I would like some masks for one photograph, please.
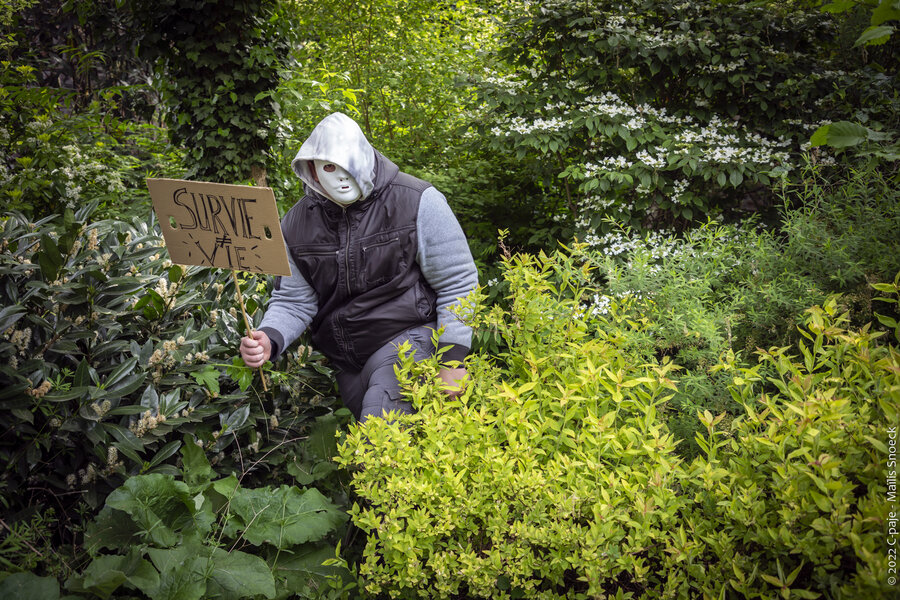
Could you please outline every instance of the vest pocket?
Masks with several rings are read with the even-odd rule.
[[[362,258],[361,269],[367,290],[388,282],[406,270],[408,265],[408,260],[405,254],[401,239],[403,232],[391,232],[368,237],[360,241],[360,247]]]
[[[338,274],[338,246],[295,246],[290,248],[291,254],[300,272],[320,297],[334,289]]]

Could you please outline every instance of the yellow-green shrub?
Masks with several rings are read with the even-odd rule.
[[[897,427],[900,402],[900,354],[895,347],[875,344],[884,333],[846,329],[847,314],[838,314],[836,297],[810,310],[803,335],[809,343],[757,351],[761,363],[771,363],[779,375],[769,379],[779,392],[766,395],[758,367],[738,368],[730,355],[719,367],[734,373],[733,397],[745,407],[746,415],[733,421],[730,432],[717,429],[709,415],[705,418],[708,436],[699,442],[707,452],[688,468],[689,493],[695,498],[688,520],[710,574],[703,588],[713,596],[722,580],[745,598],[888,598],[898,591],[888,585],[888,559],[885,532],[888,513],[887,478],[888,428]]]
[[[486,308],[477,296],[470,307],[473,326],[501,335],[508,351],[495,357],[473,356],[467,363],[472,382],[460,398],[447,398],[435,382],[439,362],[404,355],[399,369],[406,393],[420,412],[390,420],[374,419],[349,431],[336,460],[354,468],[353,486],[359,497],[350,515],[368,537],[359,572],[363,590],[374,596],[451,598],[879,598],[887,595],[885,448],[887,426],[896,425],[900,385],[900,356],[894,347],[876,345],[877,333],[846,330],[833,301],[810,311],[803,345],[760,352],[762,363],[749,368],[728,354],[717,369],[733,376],[730,394],[747,412],[727,424],[726,415],[700,414],[707,435],[697,437],[703,454],[688,465],[675,453],[675,441],[665,425],[666,402],[677,388],[675,364],[645,364],[626,338],[642,328],[613,305],[609,315],[615,326],[594,332],[584,321],[583,286],[588,277],[573,254],[506,259],[510,309]],[[763,374],[779,372],[764,388]]]
[[[391,422],[375,419],[351,431],[341,449],[341,462],[362,467],[354,476],[355,489],[366,501],[355,506],[350,515],[369,537],[360,574],[369,593],[387,592],[392,596],[446,597],[450,596],[556,598],[575,590],[599,597],[605,590],[675,589],[679,581],[667,581],[680,525],[678,515],[688,499],[677,494],[679,470],[674,441],[657,415],[674,386],[668,378],[674,365],[640,364],[621,352],[615,336],[591,337],[581,317],[577,282],[583,275],[564,257],[519,258],[507,263],[512,302],[511,312],[475,310],[475,326],[495,328],[510,348],[499,358],[473,357],[468,366],[473,383],[459,399],[448,399],[433,382],[437,362],[403,360],[408,394],[420,412]],[[554,270],[560,284],[550,282]]]

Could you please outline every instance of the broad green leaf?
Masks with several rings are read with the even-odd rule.
[[[188,486],[169,475],[155,474],[131,476],[122,486],[113,491],[107,499],[106,504],[131,515],[135,522],[147,532],[153,543],[163,547],[173,546],[179,542],[180,536],[177,531],[189,526],[193,523],[192,512],[193,503]]]
[[[331,413],[318,417],[312,426],[307,440],[304,444],[309,450],[312,457],[322,461],[328,461],[337,454],[337,440],[336,436],[338,429],[338,423],[337,418]]]
[[[828,145],[835,148],[842,148],[857,145],[867,140],[868,134],[868,129],[858,124],[846,121],[832,123],[828,131],[827,140]]]
[[[178,440],[173,441],[168,443],[160,449],[149,463],[149,468],[154,467],[161,463],[177,452],[182,442]]]
[[[865,45],[881,45],[887,42],[894,32],[894,27],[887,25],[878,25],[867,28],[854,43],[854,47]]]
[[[238,551],[227,552],[221,549],[200,544],[198,540],[193,539],[182,546],[169,549],[149,549],[148,553],[153,563],[161,573],[160,588],[165,586],[186,595],[177,597],[193,597],[186,594],[195,593],[201,587],[203,597],[233,600],[261,595],[270,598],[275,595],[274,578],[268,565],[260,557]]]
[[[130,570],[127,564],[127,557],[120,555],[103,555],[95,558],[83,573],[82,585],[84,589],[91,592],[104,599],[109,598],[115,590],[128,580],[124,570]]]
[[[213,475],[213,472],[204,450],[196,444],[192,436],[186,435],[184,439],[184,444],[181,449],[182,459],[182,468],[185,482],[193,488],[200,484],[208,483]]]
[[[831,127],[830,123],[821,126],[814,132],[810,139],[811,146],[819,146],[826,145],[828,141],[828,133]]]
[[[327,545],[313,544],[306,544],[302,546],[291,549],[291,553],[281,552],[273,568],[276,575],[286,579],[286,588],[291,589],[299,589],[310,584],[310,580],[321,580],[327,577],[350,575],[346,569],[338,567],[324,565],[323,563],[335,557],[335,549]]]
[[[182,562],[164,570],[160,568],[159,586],[154,593],[147,593],[152,600],[200,600],[206,598],[207,585],[202,569],[208,561],[193,557],[186,557]],[[167,552],[163,550],[149,549],[148,552],[152,558],[156,552]]]
[[[836,13],[837,14],[842,13],[856,6],[858,2],[855,0],[837,0],[821,7],[822,12]]]
[[[60,592],[59,584],[55,577],[41,577],[29,572],[15,573],[8,576],[0,582],[0,598],[12,600],[18,599],[58,600]]]
[[[27,312],[26,308],[21,305],[13,305],[11,306],[7,306],[0,310],[0,331],[5,331],[11,327],[14,323],[24,316]]]
[[[215,394],[220,394],[219,377],[220,373],[218,369],[210,365],[206,365],[202,370],[193,372],[191,374],[194,379],[201,385],[207,388],[211,392]]]
[[[877,26],[882,24],[887,21],[900,19],[900,9],[897,8],[897,2],[890,0],[882,0],[880,4],[872,11],[871,20],[871,25]]]
[[[88,524],[86,528],[84,544],[86,550],[91,554],[95,554],[104,548],[115,550],[127,550],[140,541],[140,529],[130,515],[124,512],[108,506],[104,506],[95,519]]]
[[[137,357],[132,357],[123,362],[110,373],[103,382],[103,387],[106,389],[111,389],[133,371],[137,363]]]
[[[282,486],[276,489],[237,489],[230,503],[230,509],[240,521],[239,527],[244,529],[243,538],[255,545],[268,544],[281,548],[312,541],[317,541],[338,527],[346,520],[347,516],[317,490],[313,488],[302,492],[296,487]]]
[[[269,599],[275,596],[275,582],[271,569],[261,557],[239,551],[226,552],[218,548],[213,551],[211,558],[211,571],[210,578],[207,582],[207,591],[210,597],[216,597],[225,600],[237,600],[262,595]]]
[[[249,404],[236,409],[230,413],[220,413],[220,423],[223,429],[232,430],[238,429],[245,424],[249,416]]]

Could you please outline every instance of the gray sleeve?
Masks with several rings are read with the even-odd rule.
[[[268,335],[273,345],[271,361],[276,360],[282,352],[304,332],[312,321],[318,309],[316,293],[300,273],[292,257],[288,254],[292,273],[290,277],[282,277],[269,301],[259,329]]]
[[[445,197],[436,188],[430,187],[421,196],[417,221],[418,244],[417,261],[426,280],[437,294],[437,325],[445,330],[440,339],[442,346],[449,345],[452,349],[443,357],[448,360],[462,360],[471,347],[473,331],[448,309],[458,303],[459,299],[468,295],[478,284],[477,270],[464,234]]]

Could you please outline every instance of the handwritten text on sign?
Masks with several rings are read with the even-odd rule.
[[[147,179],[154,209],[157,215],[171,259],[178,264],[206,266],[278,275],[291,275],[272,188],[165,179]]]

